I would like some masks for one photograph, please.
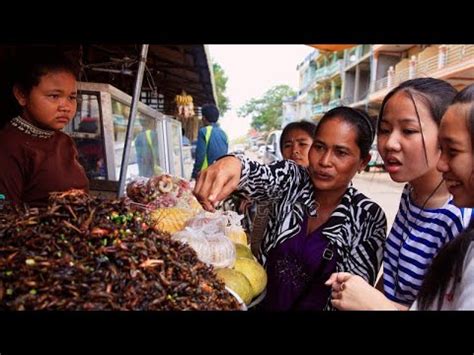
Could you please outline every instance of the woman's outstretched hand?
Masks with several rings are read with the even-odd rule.
[[[241,163],[239,159],[231,156],[227,156],[216,161],[206,169],[199,174],[194,190],[194,194],[203,207],[205,209],[214,213],[216,205],[227,197],[237,188],[241,175]]]

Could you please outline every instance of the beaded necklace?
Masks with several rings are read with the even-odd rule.
[[[21,117],[17,116],[11,120],[11,124],[19,130],[31,136],[46,139],[50,138],[55,132],[56,131],[44,130],[39,128],[35,126]]]

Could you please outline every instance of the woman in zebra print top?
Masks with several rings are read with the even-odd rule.
[[[347,107],[338,107],[326,113],[321,120],[316,131],[313,145],[309,153],[310,167],[305,168],[287,160],[264,166],[241,155],[226,156],[201,173],[194,192],[205,208],[212,211],[215,205],[235,190],[249,199],[272,201],[272,214],[275,218],[269,221],[259,253],[259,259],[267,268],[268,280],[265,308],[269,310],[319,310],[332,308],[329,303],[330,288],[323,284],[333,271],[346,271],[359,275],[370,283],[374,283],[382,261],[383,244],[386,236],[386,220],[384,212],[377,204],[351,186],[351,181],[355,174],[363,170],[370,158],[369,150],[374,137],[371,120],[364,113]]]

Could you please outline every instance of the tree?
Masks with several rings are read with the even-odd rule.
[[[245,117],[251,115],[252,119],[251,126],[259,131],[268,131],[281,128],[283,110],[282,103],[284,97],[293,96],[296,94],[288,85],[278,85],[268,90],[261,98],[253,98],[241,107],[238,112],[240,115]]]
[[[217,101],[217,105],[220,111],[221,115],[222,115],[229,110],[229,99],[225,94],[228,78],[225,73],[221,66],[217,63],[213,63],[213,72],[216,89]]]

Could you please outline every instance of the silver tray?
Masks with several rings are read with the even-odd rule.
[[[226,286],[225,285],[225,289],[235,298],[236,298],[240,305],[242,311],[247,311],[248,309],[248,308],[244,302],[238,294]]]

